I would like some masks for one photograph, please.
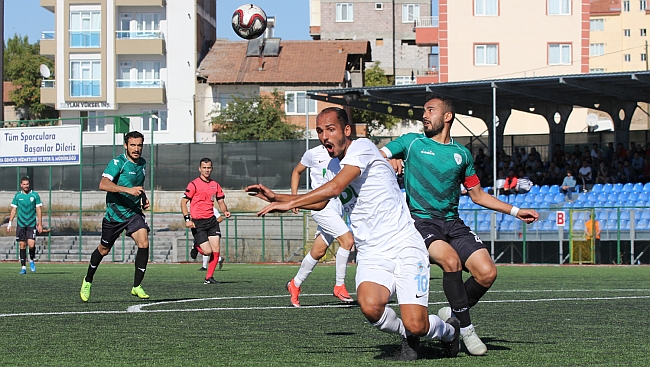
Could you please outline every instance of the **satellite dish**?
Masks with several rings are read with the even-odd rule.
[[[45,64],[41,64],[40,67],[40,73],[42,77],[46,79],[50,77],[51,75],[50,69]]]
[[[586,122],[587,126],[592,127],[596,126],[598,123],[598,115],[594,113],[589,113],[586,118]]]

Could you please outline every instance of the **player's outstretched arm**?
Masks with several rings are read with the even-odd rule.
[[[316,210],[320,210],[325,207],[328,201],[342,193],[345,189],[353,180],[359,176],[361,172],[359,167],[349,165],[345,165],[337,175],[330,181],[315,190],[303,195],[299,195],[287,202],[283,202],[277,201],[270,204],[257,213],[258,216],[262,216],[268,213],[275,212],[284,212],[294,208],[298,208]]]
[[[512,215],[528,224],[532,223],[539,219],[539,215],[535,210],[529,209],[521,209],[509,204],[505,203],[482,190],[480,183],[472,188],[468,189],[468,193],[473,202],[486,208],[500,212],[505,214]]]
[[[291,191],[292,195],[296,195],[297,193],[298,188],[301,175],[306,169],[307,167],[302,164],[303,163],[298,163],[295,167],[292,172],[291,181]]]

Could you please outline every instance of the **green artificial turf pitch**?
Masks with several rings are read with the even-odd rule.
[[[18,262],[0,263],[0,365],[7,366],[153,366],[386,366],[407,364],[389,359],[398,351],[399,337],[379,332],[366,322],[358,307],[344,306],[331,296],[335,270],[333,265],[319,265],[302,287],[301,308],[291,308],[284,284],[296,274],[297,265],[226,264],[214,277],[223,283],[216,285],[202,285],[204,274],[197,264],[149,264],[143,286],[152,298],[142,301],[130,295],[133,276],[133,264],[102,264],[95,275],[90,302],[80,301],[79,290],[88,265],[37,263],[37,272],[19,276]],[[471,311],[478,334],[489,348],[485,357],[473,357],[462,352],[456,359],[442,359],[438,341],[422,342],[419,350],[420,360],[407,363],[413,366],[594,366],[648,365],[650,318],[650,267],[646,266],[499,266],[496,284]],[[445,300],[442,291],[440,270],[432,268],[431,276],[430,313],[436,313]],[[354,298],[354,267],[348,266],[346,285]]]

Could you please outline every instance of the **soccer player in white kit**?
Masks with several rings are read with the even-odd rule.
[[[253,185],[246,188],[247,192],[258,192],[257,196],[271,203],[257,214],[286,211],[296,208],[323,209],[329,200],[339,200],[350,217],[351,227],[358,253],[356,278],[357,296],[362,313],[373,326],[384,332],[399,334],[402,338],[401,360],[417,359],[417,344],[420,337],[442,341],[449,356],[456,356],[460,348],[459,337],[460,324],[457,319],[451,318],[445,323],[436,315],[428,315],[429,278],[430,274],[428,254],[422,238],[417,231],[394,175],[394,170],[371,141],[367,139],[350,140],[351,130],[346,113],[343,109],[332,107],[323,110],[317,118],[317,130],[320,141],[332,158],[327,170],[328,182],[315,190],[303,195],[278,195],[262,185]],[[393,294],[397,294],[402,320],[387,305]]]
[[[291,297],[291,304],[295,307],[300,307],[299,298],[302,284],[313,270],[335,238],[338,240],[340,246],[336,254],[336,276],[333,296],[345,303],[350,303],[354,301],[350,296],[344,284],[348,259],[354,240],[347,226],[341,217],[343,211],[338,201],[330,201],[322,211],[312,211],[312,217],[318,226],[312,248],[302,261],[299,271],[293,279],[287,283],[286,287]],[[306,151],[292,173],[291,185],[292,195],[296,195],[301,174],[308,168],[310,169],[311,188],[315,189],[327,182],[326,174],[328,165],[331,159],[324,146],[320,145]]]

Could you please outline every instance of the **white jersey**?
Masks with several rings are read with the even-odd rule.
[[[311,190],[313,190],[321,186],[327,182],[326,175],[326,170],[331,159],[325,147],[320,145],[305,152],[301,159],[300,163],[310,169]]]
[[[328,181],[333,179],[343,166],[348,165],[358,167],[362,173],[338,196],[344,210],[350,217],[350,225],[358,251],[357,259],[390,258],[395,258],[401,249],[405,247],[421,246],[424,250],[425,246],[421,236],[415,227],[402,193],[397,183],[394,170],[371,141],[365,138],[354,140],[347,150],[345,157],[340,162],[338,158],[332,159],[328,167],[327,175]]]

